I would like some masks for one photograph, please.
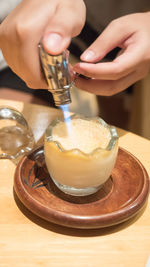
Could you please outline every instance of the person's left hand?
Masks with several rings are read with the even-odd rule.
[[[79,77],[76,81],[76,85],[77,87],[86,91],[100,95],[110,96],[122,91],[137,81],[145,77],[150,69],[150,11],[145,13],[138,13],[125,16],[117,19],[111,22],[106,28],[103,32],[89,48],[81,55],[81,60],[85,62],[78,63],[74,66],[74,70],[78,73],[91,78],[87,80]],[[122,49],[120,54],[111,62],[107,62],[95,63],[101,60],[105,57],[107,53],[114,49],[115,47],[119,47]]]

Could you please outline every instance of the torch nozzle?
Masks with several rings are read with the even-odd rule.
[[[46,52],[42,44],[39,45],[40,53],[40,57],[44,74],[45,77],[48,84],[48,90],[52,93],[55,104],[57,106],[63,105],[71,103],[70,90],[71,84],[72,86],[70,74],[68,66],[68,61],[69,51],[65,51],[58,55],[52,55]]]

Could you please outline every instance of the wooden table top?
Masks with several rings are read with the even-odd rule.
[[[0,266],[7,267],[7,266],[16,267],[31,267],[35,266],[44,267],[109,267],[134,267],[144,267],[150,255],[150,197],[144,212],[140,213],[135,217],[120,225],[98,230],[88,230],[72,229],[63,227],[49,223],[31,213],[17,200],[13,191],[13,178],[16,165],[9,160],[0,160],[0,207],[1,211],[0,220]],[[43,134],[49,122],[57,116],[61,116],[60,111],[52,108],[47,107],[0,99],[0,106],[4,105],[8,105],[17,109],[23,113],[33,131],[37,144],[41,143]],[[126,149],[137,157],[143,164],[150,176],[150,141],[141,137],[126,131],[118,129],[120,146]]]

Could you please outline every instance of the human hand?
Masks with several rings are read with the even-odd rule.
[[[81,60],[85,62],[78,63],[74,66],[74,70],[80,74],[92,78],[88,80],[81,78],[76,79],[76,86],[86,91],[100,95],[108,96],[113,95],[127,88],[134,83],[141,79],[145,77],[148,72],[150,68],[150,11],[145,13],[140,13],[128,15],[117,19],[111,22],[106,28],[103,32],[96,40],[81,56]],[[95,63],[101,60],[105,57],[107,53],[114,49],[115,47],[119,47],[122,49],[118,56],[111,62],[107,62]]]
[[[42,88],[48,88],[41,72],[38,45],[41,40],[46,51],[52,54],[56,55],[60,53],[68,47],[72,37],[73,37],[79,34],[85,22],[85,6],[83,0],[75,0],[77,1],[69,0],[23,0],[6,18],[0,26],[0,47],[2,50],[5,60],[13,71],[25,81],[28,86],[35,89]]]

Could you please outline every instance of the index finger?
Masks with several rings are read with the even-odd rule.
[[[134,44],[129,46],[126,50],[114,60],[111,62],[102,62],[94,64],[90,63],[83,63],[85,62],[78,63],[74,66],[74,70],[79,73],[91,78],[100,79],[107,80],[105,79],[112,80],[116,80],[127,75],[136,69],[137,67],[143,59],[143,52],[144,48],[142,49],[140,45],[136,45]]]

